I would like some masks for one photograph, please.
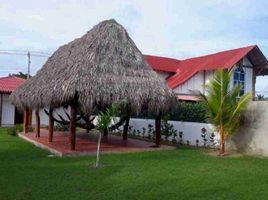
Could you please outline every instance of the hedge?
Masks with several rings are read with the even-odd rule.
[[[207,110],[204,104],[203,103],[179,102],[178,102],[176,106],[174,108],[170,113],[169,116],[170,114],[169,120],[179,121],[194,122],[203,122],[203,123],[207,122]]]
[[[178,121],[193,122],[197,122],[206,123],[207,121],[207,111],[205,106],[203,103],[193,102],[195,103],[189,102],[182,102],[178,101],[176,105],[174,107],[165,117],[166,118],[168,118],[168,120]],[[146,118],[151,119],[155,118],[154,114],[146,112],[147,111],[143,110],[143,113],[137,116],[133,116],[131,117],[138,118]]]

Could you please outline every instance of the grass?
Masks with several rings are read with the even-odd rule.
[[[0,132],[0,200],[27,199],[49,200],[58,199],[71,200],[96,199],[207,199],[268,199],[268,160],[264,159],[249,157],[227,158],[212,157],[204,154],[202,150],[186,148],[169,151],[105,155],[101,155],[102,168],[96,169],[91,167],[96,158],[92,157],[66,158],[48,157],[48,152],[39,149],[17,137],[5,134],[3,128]]]

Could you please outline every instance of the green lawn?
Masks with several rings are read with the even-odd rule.
[[[189,149],[185,148],[169,151],[106,155],[101,155],[101,161],[104,165],[101,169],[96,169],[89,167],[94,161],[94,157],[66,158],[48,157],[48,152],[39,149],[17,137],[7,135],[0,131],[0,199],[36,199],[40,200],[44,199],[49,200],[55,199],[59,200],[76,199],[82,200],[89,199],[164,199],[268,199],[268,160],[264,159],[248,157],[232,158],[218,158],[205,155],[201,150]]]

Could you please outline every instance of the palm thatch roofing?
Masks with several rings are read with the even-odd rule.
[[[114,102],[126,102],[132,111],[139,112],[142,106],[146,106],[148,110],[157,112],[162,111],[167,111],[172,105],[175,99],[171,90],[166,85],[164,80],[157,75],[147,63],[142,54],[136,46],[124,28],[113,19],[102,22],[96,25],[82,37],[62,46],[57,50],[52,55],[38,72],[24,84],[11,94],[10,100],[20,109],[30,108],[37,109],[47,107],[56,108],[68,103],[73,99],[75,95],[78,95],[78,101],[82,109],[85,113],[89,113],[95,105],[104,107]]]

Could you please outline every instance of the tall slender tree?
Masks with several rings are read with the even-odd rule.
[[[220,135],[220,155],[225,155],[225,141],[226,137],[235,133],[240,126],[241,112],[246,109],[248,103],[251,99],[252,94],[248,93],[240,95],[242,85],[235,85],[232,87],[230,86],[232,78],[233,70],[228,71],[223,69],[220,69],[215,72],[214,77],[207,85],[205,85],[206,90],[205,94],[198,92],[200,98],[205,104],[208,110],[208,118],[211,123],[217,128]]]
[[[100,149],[101,141],[102,134],[103,134],[107,133],[108,135],[109,126],[111,123],[114,117],[116,116],[118,107],[117,104],[112,104],[111,106],[107,108],[103,113],[101,110],[98,116],[98,120],[97,129],[99,130],[99,134],[97,146],[96,164],[96,168],[100,167],[99,166]]]

